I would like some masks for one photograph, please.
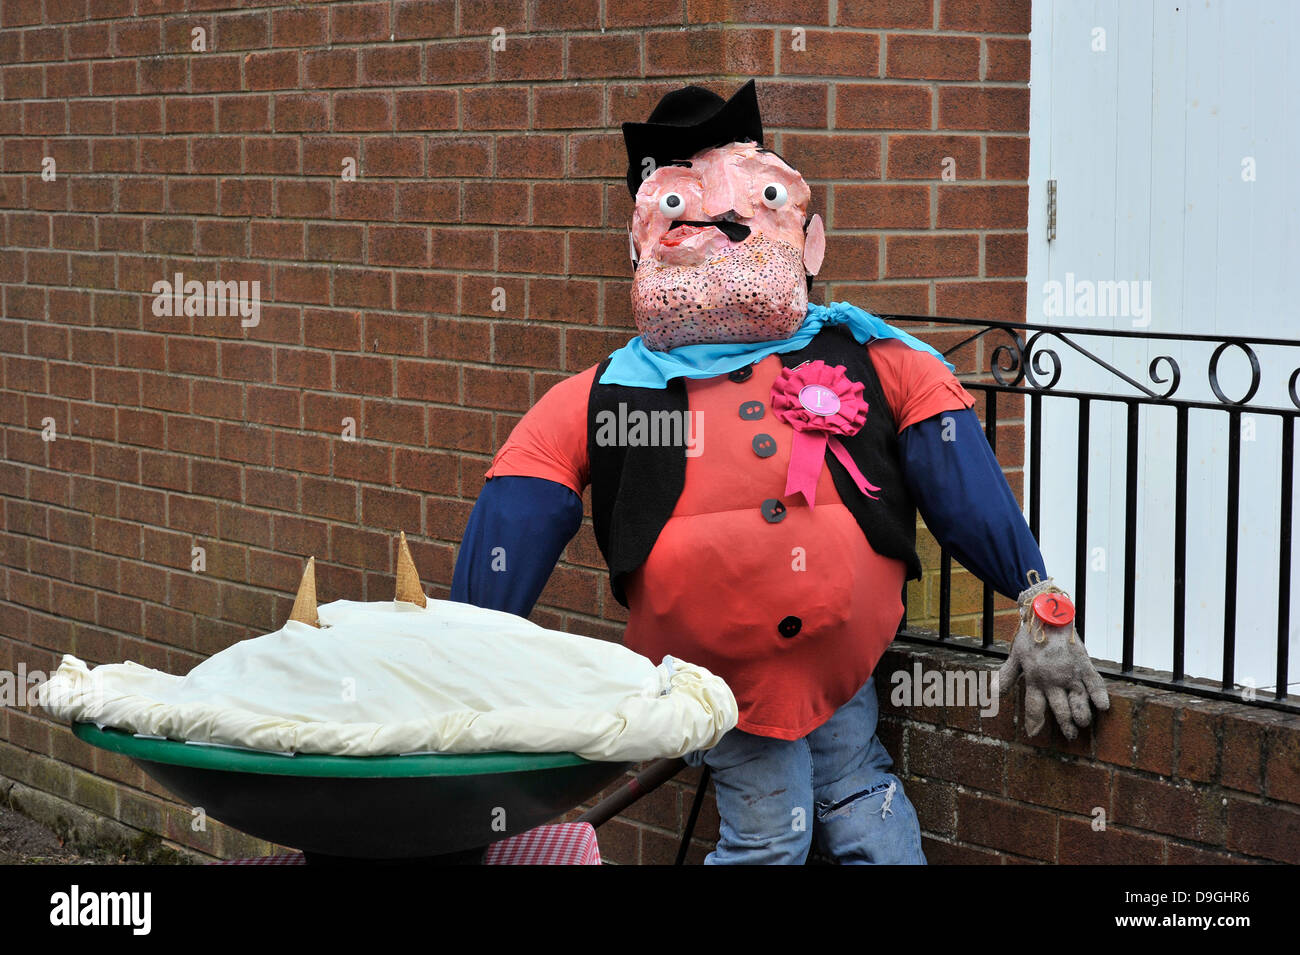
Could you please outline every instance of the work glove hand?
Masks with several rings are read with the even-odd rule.
[[[1063,734],[1069,740],[1076,739],[1080,728],[1089,726],[1092,718],[1088,699],[1100,712],[1109,709],[1109,698],[1103,679],[1097,671],[1075,630],[1072,605],[1067,594],[1049,579],[1034,583],[1019,595],[1020,626],[1015,636],[1009,657],[997,674],[1000,695],[1007,694],[1023,671],[1025,678],[1025,728],[1029,736],[1036,736],[1044,727],[1046,706],[1050,705]],[[1035,600],[1044,595],[1038,606],[1040,613],[1035,611]]]

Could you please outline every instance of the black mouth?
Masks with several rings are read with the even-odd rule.
[[[744,224],[727,220],[710,220],[706,221],[690,220],[674,220],[667,231],[671,232],[677,226],[714,227],[720,230],[733,242],[742,242],[750,235],[751,229]]]

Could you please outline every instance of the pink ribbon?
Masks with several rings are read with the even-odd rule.
[[[849,436],[857,433],[865,422],[869,404],[862,397],[862,385],[847,378],[844,366],[828,366],[820,359],[789,369],[784,369],[773,384],[771,400],[775,415],[794,429],[785,496],[802,492],[811,510],[815,505],[816,489],[828,447],[844,467],[861,492],[874,499],[880,499],[871,492],[882,490],[867,480],[837,436]]]

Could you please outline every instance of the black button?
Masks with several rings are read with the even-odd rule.
[[[775,441],[771,435],[764,433],[760,433],[753,438],[752,443],[752,447],[755,453],[761,458],[767,458],[775,454],[777,449]]]
[[[802,625],[801,619],[796,616],[787,616],[780,621],[777,628],[780,635],[786,638],[792,638],[800,632]]]
[[[787,511],[786,507],[780,499],[767,499],[762,504],[760,510],[765,519],[770,523],[777,523],[781,521],[785,518]]]
[[[749,401],[742,403],[739,407],[739,415],[741,419],[750,421],[763,419],[765,412],[765,406],[763,402],[757,401]]]
[[[742,383],[750,379],[753,373],[753,369],[751,365],[747,365],[730,373],[728,377],[732,381],[738,383]]]

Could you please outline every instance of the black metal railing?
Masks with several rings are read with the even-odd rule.
[[[910,329],[922,337],[935,330],[950,338],[971,326],[972,332],[941,352],[960,369],[972,346],[981,357],[974,373],[993,382],[962,379],[966,389],[984,394],[985,435],[996,449],[998,394],[1022,395],[1029,403],[1029,428],[1026,438],[1028,523],[1039,541],[1043,486],[1042,449],[1043,397],[1077,402],[1077,487],[1074,524],[1076,621],[1082,639],[1087,602],[1089,449],[1092,408],[1098,402],[1119,403],[1126,407],[1125,509],[1122,654],[1117,666],[1101,664],[1097,669],[1108,676],[1162,688],[1300,713],[1300,698],[1287,694],[1291,596],[1295,421],[1300,416],[1299,367],[1289,375],[1285,389],[1293,407],[1249,405],[1260,389],[1262,373],[1256,348],[1300,349],[1300,341],[1264,338],[1222,337],[903,315],[881,315],[890,324],[923,323],[933,328]],[[1243,412],[1281,419],[1280,486],[1277,515],[1277,567],[1276,682],[1254,693],[1235,682],[1242,421]],[[1189,676],[1185,671],[1188,526],[1188,415],[1197,408],[1227,414],[1228,428],[1221,675],[1217,680]],[[1135,568],[1138,539],[1140,409],[1144,406],[1171,407],[1176,417],[1174,532],[1170,547],[1173,566],[1172,670],[1158,671],[1134,666],[1134,623],[1139,591]],[[1214,401],[1174,397],[1183,382],[1182,370],[1173,356],[1160,353],[1147,364],[1147,382],[1138,380],[1079,343],[1094,338],[1213,344],[1205,374]],[[951,556],[943,549],[940,565],[938,632],[910,627],[906,610],[897,636],[904,641],[956,646],[1004,658],[1008,648],[994,644],[994,598],[991,586],[983,586],[981,639],[951,642]],[[1057,389],[1063,365],[1057,350],[1067,347],[1127,385],[1134,394]],[[1242,353],[1249,364],[1249,382],[1241,399],[1229,398],[1220,379],[1220,361],[1230,348]],[[1215,626],[1202,619],[1199,626]]]

